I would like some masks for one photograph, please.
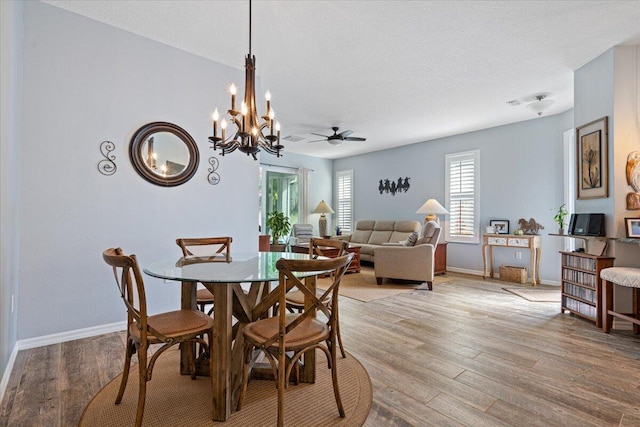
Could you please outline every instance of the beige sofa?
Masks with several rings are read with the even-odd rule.
[[[421,226],[419,221],[403,220],[396,221],[390,220],[359,220],[356,224],[355,230],[351,235],[335,236],[334,238],[348,241],[354,245],[360,246],[360,260],[374,262],[374,249],[381,246],[386,243],[398,243],[406,241],[409,236],[414,232],[420,232]]]
[[[442,230],[434,221],[427,221],[423,227],[417,240],[414,245],[410,246],[388,244],[375,248],[375,259],[374,272],[378,285],[382,284],[384,278],[391,279],[396,279],[426,282],[429,290],[432,290],[432,283],[434,278],[435,251]]]

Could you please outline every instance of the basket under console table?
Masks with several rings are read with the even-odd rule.
[[[531,282],[533,286],[540,283],[540,266],[541,250],[540,235],[522,235],[500,234],[484,234],[482,247],[483,259],[483,278],[494,277],[493,256],[493,247],[504,247],[526,249],[530,249],[530,262]]]

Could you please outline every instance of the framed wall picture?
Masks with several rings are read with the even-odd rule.
[[[640,218],[625,218],[626,237],[629,238],[640,238]]]
[[[509,221],[507,220],[490,220],[490,226],[496,227],[495,228],[496,235],[497,234],[509,234]]]
[[[608,197],[608,116],[604,117],[581,126],[576,129],[576,137],[577,149],[576,153],[577,161],[577,199],[583,199],[604,198]]]

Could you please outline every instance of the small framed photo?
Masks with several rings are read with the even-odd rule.
[[[640,218],[625,218],[626,237],[629,238],[640,238]]]
[[[496,227],[495,228],[496,235],[497,234],[509,234],[509,221],[507,220],[490,220],[490,226]]]

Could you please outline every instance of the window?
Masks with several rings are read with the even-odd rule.
[[[351,233],[353,228],[353,202],[354,198],[353,189],[353,170],[348,170],[344,171],[336,171],[336,180],[337,186],[336,190],[337,196],[337,219],[336,225],[345,233]]]
[[[445,228],[446,241],[462,243],[479,243],[479,150],[445,155],[446,182],[445,195],[449,217],[448,227]]]
[[[299,205],[300,195],[299,180],[297,172],[292,174],[287,168],[281,167],[261,167],[260,177],[259,202],[260,206],[259,223],[261,232],[266,233],[270,232],[265,225],[268,214],[274,211],[283,212],[285,216],[289,217],[290,223],[294,224],[299,222]]]

